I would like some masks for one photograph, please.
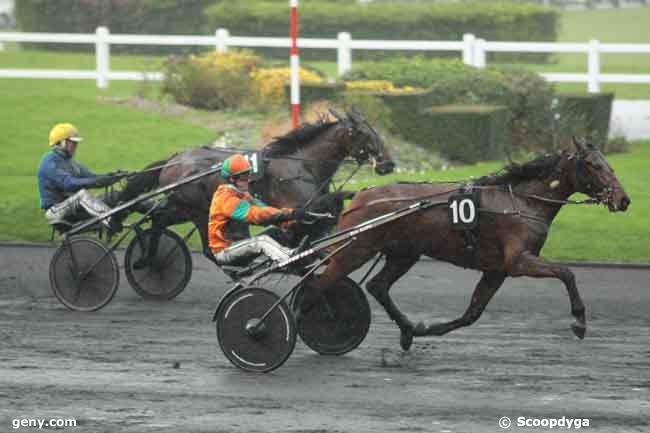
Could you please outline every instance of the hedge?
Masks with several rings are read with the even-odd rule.
[[[18,0],[15,5],[15,13],[19,29],[28,32],[46,32],[91,33],[99,26],[107,26],[112,33],[159,34],[195,34],[203,32],[206,23],[203,11],[208,5],[213,4],[215,0],[183,0],[182,5],[176,0]],[[32,44],[46,49],[73,50],[88,50],[89,46],[64,44]],[[164,52],[170,50],[157,47],[138,47],[112,46],[111,49],[117,51],[133,51]]]
[[[610,93],[577,94],[561,93],[557,95],[558,101],[558,109],[560,122],[564,125],[570,126],[570,134],[583,135],[590,137],[594,144],[605,152],[608,151],[607,147],[610,119],[614,94]]]
[[[482,105],[448,105],[432,107],[422,113],[422,121],[419,126],[418,134],[423,138],[416,142],[444,155],[450,159],[470,163],[485,160],[501,159],[505,156],[504,147],[507,140],[507,126],[509,118],[509,112],[507,107]]]
[[[355,62],[353,68],[341,78],[346,81],[367,80],[387,80],[398,86],[411,86],[425,88],[430,86],[444,78],[473,72],[477,69],[465,64],[460,60],[452,59],[429,59],[420,55],[411,58],[399,57],[386,61],[364,62]]]
[[[326,100],[331,101],[337,100],[344,91],[346,87],[340,83],[301,83],[300,90],[301,107],[306,107],[312,103],[318,101]],[[285,87],[285,91],[287,96],[287,101],[290,101],[290,86],[288,83]]]
[[[350,32],[354,39],[422,40],[460,40],[466,32],[488,40],[539,41],[553,41],[557,39],[559,16],[556,11],[533,4],[477,2],[451,3],[367,4],[349,3],[332,5],[324,1],[303,1],[300,8],[300,32],[302,36],[314,38],[335,38],[338,32]],[[247,1],[223,1],[206,9],[208,29],[226,28],[234,35],[287,37],[289,21],[287,5],[281,2]],[[305,50],[301,55],[307,59],[336,59],[336,53],[332,50]],[[389,52],[371,52],[354,50],[354,57],[358,59],[394,56]],[[266,49],[265,55],[286,57],[286,49]],[[516,57],[511,54],[500,54],[501,59]],[[428,53],[436,55],[453,55],[449,53]],[[546,59],[547,55],[542,54],[540,58]]]

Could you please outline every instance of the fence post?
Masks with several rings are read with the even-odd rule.
[[[595,93],[600,92],[600,84],[599,80],[600,70],[600,60],[599,41],[593,39],[589,41],[588,56],[588,89],[589,93]]]
[[[473,61],[473,66],[480,68],[485,68],[486,64],[485,40],[480,38],[475,40],[474,46]]]
[[[104,27],[96,27],[96,41],[95,45],[96,55],[96,83],[97,87],[103,89],[108,87],[109,81],[108,75],[110,70],[110,48],[108,40],[109,32],[108,28]]]
[[[230,36],[228,29],[220,28],[215,31],[216,43],[216,51],[219,53],[226,53],[228,50],[228,39]]]
[[[338,33],[337,63],[338,65],[338,75],[341,76],[343,75],[351,69],[351,50],[350,45],[351,37],[350,33],[346,32]]]
[[[472,66],[473,64],[474,44],[475,40],[475,36],[472,34],[463,34],[463,47],[462,56],[464,64]]]

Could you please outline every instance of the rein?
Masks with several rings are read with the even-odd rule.
[[[603,201],[598,198],[590,198],[583,200],[566,200],[552,199],[534,194],[516,193],[512,190],[512,185],[508,184],[507,189],[512,199],[512,210],[503,209],[502,211],[484,208],[478,208],[479,212],[500,215],[513,215],[535,220],[548,224],[545,220],[535,215],[523,212],[516,208],[514,200],[514,196],[528,198],[544,202],[561,205],[572,204],[576,205],[587,204],[597,204]],[[385,203],[423,200],[437,197],[464,190],[464,186],[460,186],[452,189],[433,194],[429,194],[418,196],[413,196],[393,198],[382,198],[373,200],[361,206],[346,209],[342,212],[341,216],[348,214],[363,208]],[[465,183],[464,185],[471,185],[471,189],[492,190],[501,190],[500,185],[473,185]],[[462,184],[462,182],[436,182],[440,183]]]
[[[208,161],[212,159],[211,157],[191,157],[184,160],[171,163],[162,164],[160,165],[137,171],[129,171],[124,173],[124,177],[132,177],[141,174],[151,172],[178,165],[185,164],[189,162],[193,163],[203,161]],[[357,163],[355,159],[346,158],[342,160],[333,160],[315,159],[287,156],[280,157],[264,157],[263,161],[280,160],[296,160],[305,162],[320,163],[326,162],[329,163],[335,163],[346,164]],[[233,153],[250,152],[250,149],[243,149],[237,150],[230,148],[227,152]],[[288,178],[282,180],[292,180],[295,178]]]
[[[303,207],[307,208],[313,201],[317,197],[319,193],[328,183],[332,181],[337,172],[335,172],[321,183],[308,200]],[[341,190],[359,170],[361,168],[361,164],[358,164],[356,168],[352,172],[345,180],[344,182],[340,184],[336,191],[336,192],[340,192]]]

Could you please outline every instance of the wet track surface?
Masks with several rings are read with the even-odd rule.
[[[211,319],[213,309],[228,283],[218,270],[195,254],[195,273],[187,290],[171,303],[143,302],[126,284],[125,277],[114,301],[98,313],[74,313],[63,308],[49,292],[46,268],[53,250],[17,247],[0,249],[0,432],[11,431],[12,418],[76,418],[78,426],[64,431],[115,432],[399,432],[499,432],[498,418],[509,415],[514,424],[508,431],[550,431],[544,428],[516,427],[516,418],[589,418],[589,432],[650,432],[650,271],[575,268],[578,284],[588,311],[589,328],[585,341],[578,341],[571,332],[568,296],[558,280],[508,279],[477,324],[441,337],[418,338],[408,354],[399,349],[399,331],[373,299],[373,320],[368,337],[356,351],[341,357],[320,357],[300,343],[284,367],[265,375],[243,373],[231,365],[220,353]],[[412,320],[438,321],[455,319],[463,312],[480,274],[439,263],[421,262],[392,289],[395,299]]]

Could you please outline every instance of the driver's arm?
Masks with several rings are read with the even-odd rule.
[[[82,177],[96,177],[97,175],[81,163],[77,163],[81,173]]]
[[[61,189],[65,192],[75,192],[83,188],[88,188],[93,186],[96,182],[96,177],[93,175],[89,177],[78,177],[73,175],[67,170],[55,164],[52,170],[48,170],[48,177],[52,183]]]
[[[235,196],[230,196],[225,201],[222,208],[229,217],[235,220],[247,222],[251,224],[260,225],[270,224],[288,220],[288,218],[282,218],[284,215],[288,217],[291,213],[291,209],[280,209],[266,205],[256,199],[254,204]]]

